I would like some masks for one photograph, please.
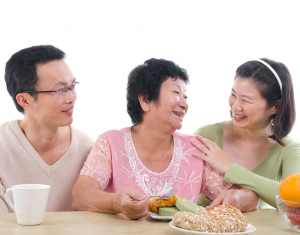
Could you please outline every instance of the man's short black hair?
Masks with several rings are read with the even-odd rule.
[[[35,91],[36,85],[38,81],[36,70],[36,65],[40,63],[45,63],[56,60],[65,59],[65,53],[61,50],[53,46],[49,45],[41,45],[39,46],[34,46],[27,48],[21,50],[12,55],[10,59],[7,61],[5,69],[5,80],[8,92],[11,96],[14,102],[16,107],[19,112],[24,113],[24,109],[19,105],[16,99],[17,94],[21,93],[26,90]],[[28,93],[35,99],[37,99],[37,94]]]
[[[152,58],[144,62],[144,64],[138,66],[130,72],[128,79],[127,90],[127,111],[132,121],[132,123],[136,125],[142,122],[142,117],[144,112],[142,108],[138,99],[139,94],[145,96],[149,102],[154,101],[158,103],[159,95],[161,84],[169,78],[183,80],[186,84],[189,83],[189,78],[186,70],[177,66],[174,62],[162,59],[156,59]]]

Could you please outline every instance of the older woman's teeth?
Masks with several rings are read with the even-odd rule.
[[[235,115],[236,118],[243,118],[247,116],[241,116]]]
[[[184,116],[178,113],[173,111],[173,113],[182,117]]]

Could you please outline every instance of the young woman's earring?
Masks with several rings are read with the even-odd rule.
[[[274,126],[274,119],[271,119],[271,125]]]

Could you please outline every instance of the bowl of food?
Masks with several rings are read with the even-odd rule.
[[[298,232],[300,232],[300,203],[288,201],[286,200],[282,200],[278,194],[275,198],[278,210],[280,213],[284,221],[293,229]]]
[[[278,209],[284,221],[293,229],[298,232],[300,232],[300,174],[296,173],[292,174],[283,180],[280,185],[279,190],[279,194],[275,198],[277,206]]]

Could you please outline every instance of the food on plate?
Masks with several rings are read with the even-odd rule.
[[[179,211],[177,207],[162,207],[160,208],[159,209],[159,215],[162,216],[174,216],[176,212],[178,212]]]
[[[284,200],[282,202],[288,206],[285,207],[285,211],[287,212],[287,217],[293,225],[299,225],[300,227],[300,196],[299,198],[300,192],[300,174],[298,173],[294,173],[296,174],[292,174],[283,180],[280,185],[279,192],[280,199]]]
[[[179,211],[185,211],[189,212],[194,213],[194,214],[202,211],[202,208],[196,204],[191,201],[184,198],[180,198],[176,195],[175,195],[166,200],[165,200],[159,197],[155,197],[151,199],[150,198],[148,209],[150,211],[160,215],[161,216],[174,216],[175,213]]]
[[[175,195],[171,197],[167,200],[163,199],[160,197],[155,197],[150,199],[148,207],[148,211],[150,211],[158,214],[160,206],[161,207],[174,207],[176,202],[178,198],[178,197],[175,193]]]
[[[300,174],[298,173],[294,173],[296,174],[292,174],[283,180],[280,185],[279,192],[280,199],[292,202],[300,203]],[[296,208],[300,206],[294,203],[284,202],[284,201],[282,202],[288,206]]]
[[[227,232],[235,233],[239,232],[243,232],[247,229],[248,223],[246,217],[244,217],[240,210],[232,206],[222,205],[206,212],[202,212],[195,214],[189,212],[185,212],[181,211],[176,213],[171,221],[175,224],[174,225],[180,228],[190,230],[202,232],[220,233]]]
[[[177,208],[181,211],[191,212],[191,213],[195,214],[201,212],[202,212],[202,208],[196,204],[191,201],[184,198],[178,198],[175,205],[176,205]]]

